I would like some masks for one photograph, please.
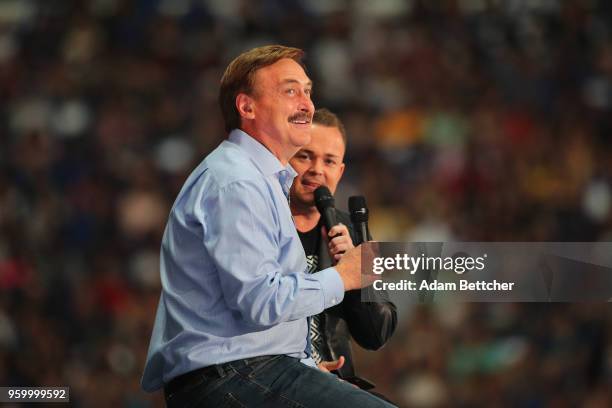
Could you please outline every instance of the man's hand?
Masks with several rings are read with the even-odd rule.
[[[343,366],[345,362],[345,358],[344,356],[340,356],[338,360],[334,361],[323,361],[317,365],[320,370],[326,372],[330,373],[331,371],[340,369]]]
[[[331,228],[327,235],[325,227],[322,227],[322,232],[329,240],[328,245],[329,251],[333,258],[335,262],[338,262],[346,251],[354,247],[348,228],[344,225],[340,223]]]
[[[343,282],[345,291],[363,288],[373,283],[379,276],[372,273],[372,271],[366,271],[362,276],[361,272],[362,264],[362,258],[366,268],[370,268],[373,263],[373,259],[378,251],[376,243],[369,242],[352,248],[345,252],[335,267]]]
[[[329,373],[332,371],[340,369],[344,364],[345,362],[345,358],[344,356],[340,356],[338,360],[334,361],[323,361],[316,366],[322,371]],[[338,381],[346,382],[346,381],[341,378],[337,377]],[[348,385],[349,384],[356,388],[360,388],[355,385],[347,382]]]

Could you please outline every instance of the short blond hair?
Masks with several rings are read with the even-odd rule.
[[[343,123],[337,115],[325,108],[321,108],[316,110],[313,116],[312,123],[321,125],[327,127],[333,127],[337,128],[340,132],[345,146],[347,145],[347,140],[345,128]]]

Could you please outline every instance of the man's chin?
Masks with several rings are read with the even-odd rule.
[[[306,130],[300,129],[301,130],[296,130],[293,132],[292,139],[293,143],[296,147],[301,148],[306,145],[307,145],[311,142],[312,138],[310,130]]]
[[[314,196],[314,194],[303,193],[298,196],[292,196],[291,199],[292,204],[294,204],[301,208],[306,208],[315,207]]]

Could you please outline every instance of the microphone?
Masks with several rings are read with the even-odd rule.
[[[350,215],[351,220],[354,225],[356,229],[357,235],[361,242],[365,242],[369,240],[368,221],[369,213],[364,196],[350,196],[349,199],[348,204]]]
[[[338,224],[336,217],[335,208],[335,201],[329,189],[325,186],[321,185],[314,192],[315,204],[317,208],[323,219],[324,224],[328,231],[334,226]]]

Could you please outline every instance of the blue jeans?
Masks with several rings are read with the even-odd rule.
[[[201,381],[167,396],[166,401],[169,408],[188,407],[212,407],[216,408],[229,407],[253,407],[336,408],[340,407],[361,408],[377,407],[388,408],[394,407],[369,393],[359,389],[348,383],[340,380],[336,376],[305,365],[297,359],[282,355],[278,355],[251,365],[245,364],[243,360],[224,364],[220,378],[207,378],[203,376]]]

